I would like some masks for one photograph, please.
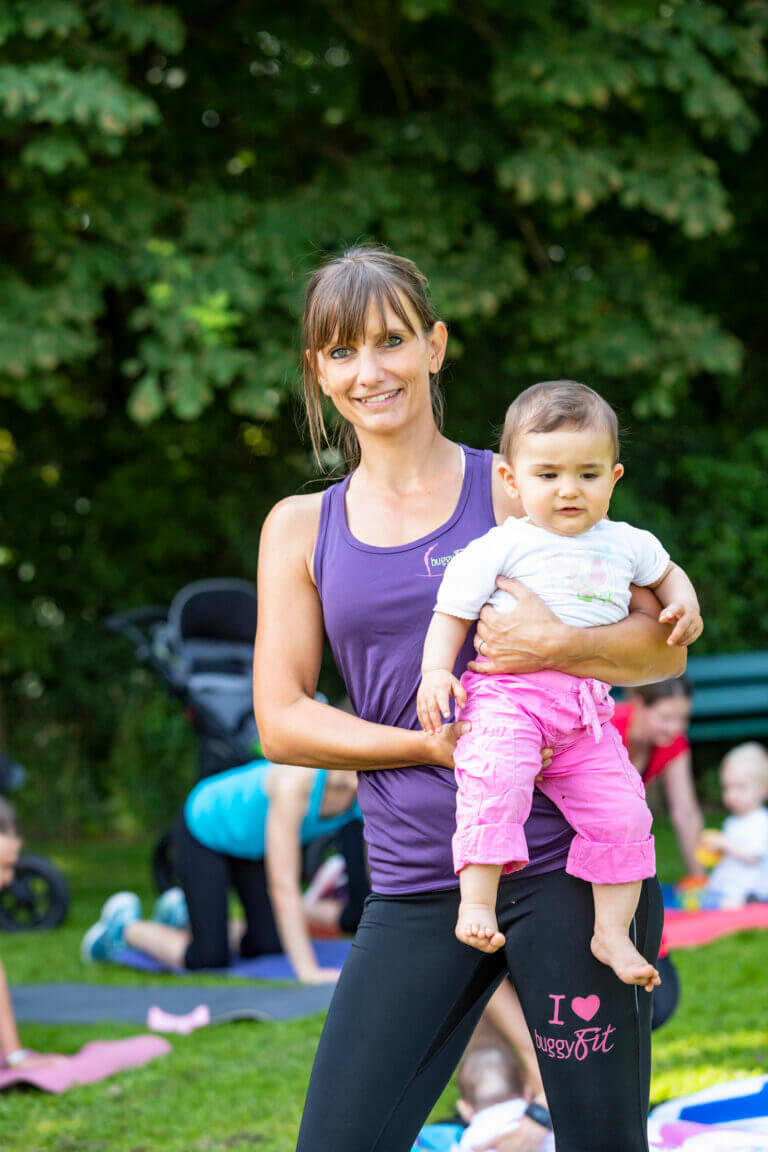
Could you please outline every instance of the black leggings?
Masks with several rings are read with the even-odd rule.
[[[559,1152],[647,1152],[646,1123],[649,1097],[651,994],[623,983],[589,951],[594,915],[591,886],[559,870],[501,884],[497,909],[499,925],[506,935],[506,948],[489,956],[458,942],[454,936],[458,890],[401,897],[371,896],[335,992],[315,1059],[298,1144],[298,1152],[409,1152],[419,1130],[450,1077],[493,990],[508,971],[516,987],[536,1048]],[[656,960],[662,928],[662,900],[657,881],[645,881],[633,928],[638,948],[649,959]]]
[[[192,939],[185,953],[185,968],[190,969],[224,967],[229,964],[230,954],[228,927],[228,895],[230,887],[234,888],[243,906],[246,928],[240,943],[240,954],[245,957],[281,952],[282,948],[268,893],[264,860],[247,860],[213,851],[193,838],[181,812],[174,831],[176,869],[186,898]],[[348,901],[341,914],[340,923],[342,931],[351,932],[357,927],[368,890],[363,850],[362,825],[356,820],[335,834],[347,864],[348,882]]]

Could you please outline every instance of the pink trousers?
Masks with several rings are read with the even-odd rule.
[[[541,749],[550,746],[555,753],[538,786],[557,806],[576,832],[570,849],[566,870],[573,875],[594,883],[623,883],[655,875],[655,856],[651,814],[646,804],[642,780],[630,761],[618,732],[608,721],[614,709],[607,685],[597,680],[577,678],[554,670],[525,675],[486,675],[466,671],[461,680],[467,692],[467,705],[457,712],[457,719],[472,722],[472,730],[459,740],[454,757],[458,787],[456,832],[453,841],[454,868],[458,873],[469,863],[501,864],[505,873],[523,868],[529,859],[523,825],[530,811],[535,777],[542,774]]]

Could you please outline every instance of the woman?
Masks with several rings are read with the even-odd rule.
[[[703,822],[694,787],[690,746],[686,734],[691,712],[691,689],[684,679],[673,679],[654,684],[633,687],[628,694],[627,701],[617,704],[612,722],[619,731],[630,758],[646,785],[658,776],[664,788],[670,814],[687,872],[691,876],[704,876],[704,870],[695,855],[703,827]]]
[[[45,1055],[37,1054],[21,1045],[9,988],[4,968],[0,961],[0,1067],[24,1070],[41,1067],[62,1061],[65,1057],[51,1054]],[[0,796],[0,892],[12,884],[22,843],[17,827],[14,809]]]
[[[315,1061],[298,1146],[301,1152],[406,1152],[462,1054],[486,1001],[507,970],[512,976],[536,1045],[560,1152],[646,1150],[645,1122],[649,1085],[650,998],[619,982],[589,951],[593,910],[590,887],[564,873],[571,831],[553,805],[537,794],[526,830],[532,863],[501,886],[497,910],[507,947],[491,956],[466,947],[452,934],[459,898],[449,847],[455,826],[454,748],[463,726],[447,723],[436,737],[420,732],[415,707],[422,647],[440,575],[449,556],[497,522],[520,511],[503,493],[490,454],[451,443],[440,433],[438,379],[448,333],[428,302],[425,279],[411,262],[385,251],[358,248],[327,264],[308,283],[304,333],[306,394],[316,446],[323,435],[320,393],[329,398],[345,425],[350,475],[324,492],[291,498],[276,505],[264,524],[260,553],[260,600],[254,671],[258,729],[271,760],[360,769],[358,795],[364,818],[373,890],[334,996]],[[532,671],[547,666],[621,683],[679,674],[685,657],[665,643],[668,632],[646,614],[660,611],[654,596],[634,597],[635,611],[618,625],[588,630],[565,627],[524,586],[508,581],[519,607],[502,618],[484,608],[474,641],[488,671]],[[357,716],[339,715],[313,699],[326,632]],[[636,939],[645,956],[655,957],[662,925],[659,885],[646,881],[636,917]],[[545,1134],[546,1111],[540,1107],[515,1134],[517,1149]],[[469,636],[460,661],[474,655]]]
[[[202,780],[190,793],[177,822],[174,840],[176,865],[184,893],[175,888],[159,899],[152,921],[142,920],[139,898],[133,893],[118,893],[106,902],[99,922],[87,932],[81,951],[85,960],[108,960],[128,945],[171,967],[202,969],[228,966],[231,953],[247,957],[284,951],[300,981],[307,983],[333,982],[339,970],[319,967],[310,939],[310,930],[354,932],[368,891],[353,774],[257,761]],[[301,846],[334,832],[346,859],[350,895],[345,905],[333,897],[306,902],[301,893]],[[229,887],[235,888],[243,907],[245,921],[228,921]]]

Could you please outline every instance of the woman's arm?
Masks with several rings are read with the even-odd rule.
[[[0,1051],[5,1058],[11,1053],[19,1051],[21,1047],[5,973],[2,965],[0,962]]]
[[[566,625],[529,589],[518,581],[499,577],[497,583],[515,598],[516,606],[508,612],[498,613],[487,605],[482,610],[475,636],[475,648],[483,641],[483,654],[489,661],[469,663],[469,668],[480,673],[528,673],[550,667],[580,677],[593,677],[615,685],[629,686],[678,677],[685,671],[686,649],[667,645],[668,628],[658,622],[660,606],[653,593],[646,589],[633,587],[629,616],[615,624],[584,628]]]
[[[319,596],[311,575],[312,556],[319,522],[320,496],[291,497],[277,505],[266,519],[261,536],[258,578],[259,602],[254,664],[254,707],[264,756],[273,762],[358,770],[369,770],[433,762],[452,768],[452,755],[459,729],[446,724],[439,735],[427,737],[426,733],[370,723],[314,700],[323,647],[323,622]],[[364,595],[364,590],[349,589],[350,595]]]
[[[674,827],[683,860],[688,874],[700,876],[705,874],[702,866],[696,859],[696,851],[702,831],[703,821],[694,787],[690,751],[684,751],[668,764],[661,775],[668,803],[670,818]]]
[[[338,975],[338,969],[322,969],[317,963],[308,930],[301,892],[301,858],[300,827],[306,811],[315,772],[311,769],[290,765],[273,768],[268,779],[269,806],[266,824],[265,851],[265,864],[269,896],[283,949],[300,981],[315,983],[334,981]]]

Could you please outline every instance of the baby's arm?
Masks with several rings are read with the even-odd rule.
[[[757,865],[766,853],[753,850],[746,849],[728,838],[725,832],[717,830],[705,830],[701,835],[701,845],[714,852],[722,853],[748,865]]]
[[[461,706],[466,702],[466,693],[452,671],[457,656],[473,621],[455,617],[436,610],[433,615],[425,641],[422,665],[422,678],[417,697],[417,710],[418,718],[425,732],[435,734],[440,730],[444,719],[450,716],[450,697],[454,697]]]
[[[703,626],[696,591],[684,570],[674,563],[670,563],[661,578],[648,586],[653,589],[664,607],[658,618],[662,624],[675,624],[666,642],[670,645],[686,646],[693,643],[702,632]]]

